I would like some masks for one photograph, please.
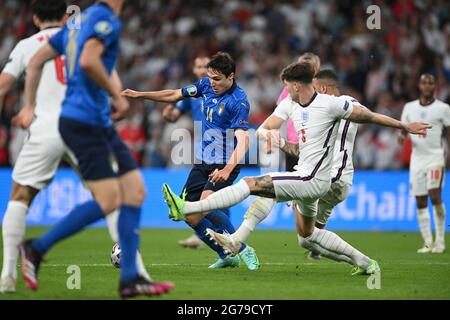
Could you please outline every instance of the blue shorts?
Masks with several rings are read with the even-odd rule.
[[[188,178],[183,189],[187,191],[186,198],[187,201],[196,201],[200,200],[202,192],[206,190],[210,190],[215,192],[228,186],[232,185],[238,176],[240,172],[240,167],[237,165],[230,175],[227,181],[222,183],[212,183],[209,179],[209,175],[216,170],[220,170],[224,168],[226,164],[207,164],[203,163],[201,164],[195,164],[191,170]]]
[[[59,131],[63,140],[68,147],[75,155],[81,175],[85,181],[95,181],[110,178],[119,177],[138,168],[137,164],[130,152],[113,127],[99,127],[74,120],[60,117],[59,122]]]

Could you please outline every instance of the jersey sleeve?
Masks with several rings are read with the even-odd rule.
[[[100,15],[93,20],[85,27],[88,28],[87,39],[93,38],[97,38],[103,42],[105,47],[107,47],[117,39],[119,33],[115,24],[111,21],[109,16],[105,15]]]
[[[54,49],[55,51],[59,53],[59,55],[63,55],[64,53],[64,36],[66,31],[67,31],[66,27],[57,32],[53,37],[50,38],[49,43]]]
[[[207,85],[207,82],[209,82],[208,78],[203,78],[198,81],[182,88],[182,93],[183,97],[187,98],[192,97],[196,97],[194,98],[200,97],[205,90]]]
[[[5,66],[3,70],[3,72],[7,73],[15,77],[16,79],[20,77],[21,74],[25,71],[26,67],[24,60],[24,56],[23,43],[19,42],[16,46],[11,53]]]
[[[176,108],[183,112],[183,113],[188,112],[192,110],[192,106],[191,99],[183,99],[176,104]]]
[[[329,106],[329,111],[331,115],[335,118],[340,119],[348,119],[351,114],[353,111],[353,104],[355,104],[348,99],[343,97],[331,97],[331,100]]]
[[[292,111],[292,102],[290,99],[286,98],[280,102],[272,114],[286,121],[290,116]]]
[[[249,128],[249,114],[250,106],[248,101],[246,100],[241,100],[236,103],[232,108],[231,120],[231,124],[230,128],[233,129],[241,129],[248,130]]]
[[[450,105],[446,105],[445,111],[446,110],[444,113],[444,126],[446,127],[450,127]]]

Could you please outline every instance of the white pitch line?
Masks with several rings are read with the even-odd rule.
[[[293,266],[315,266],[337,264],[334,262],[322,262],[318,263],[310,262],[301,263],[303,262],[293,263],[286,263],[270,262],[265,263],[261,263],[261,265],[286,266],[292,265]],[[80,267],[108,267],[112,265],[104,262],[104,264],[43,264],[42,267],[68,267],[72,265],[76,265]],[[207,266],[210,264],[195,264],[187,263],[181,264],[177,263],[173,264],[167,263],[156,263],[152,264],[146,264],[146,266],[154,266],[158,267],[163,266],[163,267],[170,266],[176,267],[181,266],[181,267],[192,266]],[[411,262],[401,262],[399,263],[388,263],[385,265],[446,265],[450,265],[450,262],[427,262],[423,263]],[[383,265],[383,263],[380,264]]]

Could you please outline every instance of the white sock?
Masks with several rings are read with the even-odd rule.
[[[231,207],[236,204],[240,203],[242,201],[250,195],[250,190],[248,185],[244,180],[240,180],[239,182],[233,185],[220,190],[210,195],[205,199],[199,201],[193,202],[185,202],[184,211],[185,214],[189,214],[206,212],[210,212],[218,209],[222,209]]]
[[[323,248],[317,244],[313,243],[298,235],[298,241],[300,246],[309,250],[309,251],[313,251],[317,252],[326,257],[332,260],[339,262],[345,262],[349,264],[353,265],[353,260],[348,257],[344,255],[340,255]]]
[[[435,206],[433,206],[433,211],[435,224],[436,236],[436,244],[441,246],[445,246],[445,227],[446,215],[446,211],[444,203]]]
[[[115,211],[106,216],[105,218],[107,225],[109,233],[113,241],[113,242],[118,243],[119,241],[118,226],[119,210],[115,210]],[[136,255],[136,263],[138,271],[139,274],[149,280],[151,280],[151,278],[146,269],[141,255],[139,251],[138,251]]]
[[[231,236],[234,241],[242,243],[245,243],[250,234],[255,230],[256,226],[268,216],[276,203],[274,199],[260,197],[256,197],[244,216],[244,220],[240,226]]]
[[[371,263],[371,259],[360,252],[342,239],[336,234],[330,231],[323,229],[319,229],[315,227],[313,233],[305,239],[318,245],[323,248],[331,252],[333,252],[339,255],[344,255],[350,258],[353,262],[353,264],[365,269],[369,267]]]
[[[433,241],[431,228],[430,221],[430,216],[428,208],[424,208],[422,209],[418,209],[418,219],[420,231],[424,241],[425,245],[430,246],[431,246]]]
[[[18,247],[24,238],[26,227],[26,217],[28,210],[28,206],[21,202],[15,201],[9,201],[6,212],[4,216],[2,225],[3,239],[3,267],[1,277],[12,276],[15,280],[17,277],[17,261],[19,252]]]

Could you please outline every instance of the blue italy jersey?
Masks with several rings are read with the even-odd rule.
[[[81,13],[81,26],[77,29],[69,29],[66,25],[61,31],[51,38],[49,42],[57,52],[66,56],[67,92],[62,108],[61,116],[89,124],[93,125],[106,127],[111,126],[111,112],[108,93],[94,82],[84,71],[79,64],[80,55],[83,49],[85,44],[89,39],[94,38],[101,40],[105,48],[101,59],[105,68],[110,76],[115,66],[119,55],[119,45],[121,26],[121,22],[112,9],[107,5],[103,3],[97,3]]]
[[[227,163],[233,153],[236,143],[234,136],[234,130],[239,129],[247,130],[249,127],[248,115],[250,106],[244,90],[234,83],[232,87],[222,95],[215,94],[211,86],[209,78],[205,77],[195,83],[182,88],[182,93],[184,97],[189,98],[195,97],[200,99],[201,104],[200,109],[202,113],[202,134],[203,138],[202,145],[202,161],[209,164],[218,164]]]

